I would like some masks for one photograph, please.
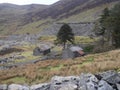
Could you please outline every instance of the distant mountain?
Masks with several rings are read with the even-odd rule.
[[[9,19],[7,20],[12,19],[18,18],[22,15],[24,15],[31,12],[33,13],[37,11],[41,11],[49,6],[45,5],[41,5],[37,4],[26,5],[20,6],[22,5],[17,5],[6,3],[2,3],[4,4],[0,4],[0,21],[1,19],[7,21],[5,20]]]
[[[25,18],[25,15],[31,12],[34,13],[37,11],[41,11],[48,7],[48,5],[31,4],[29,5],[18,5],[6,3],[2,3],[4,4],[0,4],[0,34],[12,34],[14,30],[15,32],[17,29],[21,24],[21,22],[22,24]]]
[[[100,15],[102,10],[106,7],[110,8],[115,5],[115,4],[119,2],[119,0],[61,0],[51,5],[41,5],[37,4],[25,5],[18,5],[10,4],[6,3],[0,4],[0,34],[12,34],[14,31],[14,34],[21,34],[29,32],[30,33],[37,33],[41,31],[42,30],[47,30],[44,28],[48,28],[55,22],[73,22],[90,21],[95,21]]]
[[[0,11],[4,11],[4,12],[7,12],[8,11],[8,13],[18,13],[19,14],[18,12],[21,12],[21,14],[24,14],[29,12],[32,12],[38,10],[39,11],[43,10],[44,9],[48,7],[48,5],[40,5],[40,4],[30,4],[30,5],[15,5],[16,4],[2,3],[2,4],[0,4]],[[12,12],[9,11],[10,9]],[[3,14],[3,13],[0,13],[0,14]],[[17,12],[17,11],[19,11]],[[15,11],[16,11],[16,12]]]

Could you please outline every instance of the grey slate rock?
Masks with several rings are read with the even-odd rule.
[[[7,87],[9,87],[5,84],[1,85],[0,86],[0,90],[7,90]]]
[[[78,83],[80,89],[81,87],[81,90],[83,89],[84,90],[97,90],[96,86],[97,88],[98,79],[92,74],[87,73],[89,74],[83,74],[83,72],[80,76],[79,85]]]
[[[104,80],[111,84],[115,84],[120,82],[120,78],[119,74],[115,71],[109,70],[111,71],[104,72],[99,75],[102,77],[103,81]]]
[[[76,90],[77,88],[77,84],[79,80],[79,77],[75,76],[62,77],[58,76],[54,76],[51,80],[51,83],[50,90]]]
[[[85,85],[83,86],[78,87],[78,90],[87,90],[87,87]]]
[[[112,88],[113,87],[109,85],[106,81],[102,80],[101,80],[98,85],[98,90],[115,90]]]
[[[68,84],[66,84],[62,85],[60,89],[58,90],[77,90],[77,85],[70,83]]]
[[[115,74],[115,75],[109,77],[105,79],[103,80],[105,80],[109,83],[111,84],[115,84],[120,82],[120,77],[117,75],[119,74]]]
[[[120,84],[116,84],[118,90],[120,90]]]
[[[90,82],[86,84],[87,86],[87,90],[97,90],[97,85],[92,82]]]
[[[48,83],[42,83],[44,84],[32,85],[30,88],[30,90],[49,90],[50,86],[50,84]]]
[[[97,74],[103,78],[101,79],[105,79],[106,78],[117,74],[117,72],[113,70],[110,70],[108,71]]]
[[[8,86],[8,90],[29,90],[29,87],[17,84],[12,84]]]

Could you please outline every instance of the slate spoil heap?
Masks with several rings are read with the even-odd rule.
[[[85,74],[83,73],[79,76],[70,76],[66,77],[58,76],[54,76],[49,83],[40,84],[36,85],[28,86],[24,85],[12,84],[8,85],[4,84],[5,85],[0,85],[0,90],[120,90],[120,73],[110,70],[112,71],[109,71],[101,73],[94,75],[90,73]]]

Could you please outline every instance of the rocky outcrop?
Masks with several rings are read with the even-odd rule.
[[[29,87],[20,85],[14,84],[12,84],[8,86],[8,90],[30,90]]]
[[[0,90],[120,90],[120,73],[118,73],[114,71],[108,71],[106,72],[105,72],[94,75],[90,73],[86,74],[82,73],[80,76],[70,76],[66,77],[58,76],[54,76],[49,83],[40,84],[36,85],[29,86],[14,84],[9,85],[3,84],[5,85],[0,85]]]

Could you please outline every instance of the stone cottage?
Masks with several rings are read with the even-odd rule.
[[[67,48],[63,50],[62,55],[62,57],[63,59],[72,58],[83,56],[85,55],[85,53],[81,47],[77,46],[69,46],[71,47],[67,47]]]

